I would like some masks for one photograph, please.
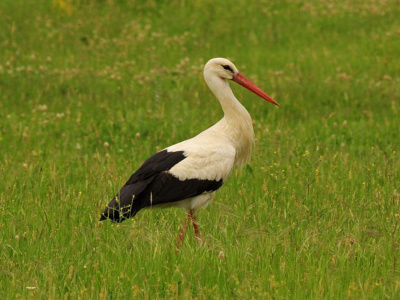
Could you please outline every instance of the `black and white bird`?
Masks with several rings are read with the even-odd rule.
[[[279,106],[277,102],[248,79],[240,73],[233,63],[223,58],[215,58],[208,61],[204,68],[204,77],[207,84],[219,101],[224,113],[223,118],[216,124],[192,138],[166,148],[147,159],[131,177],[106,207],[101,216],[100,221],[108,218],[115,222],[121,222],[136,215],[142,209],[148,207],[178,207],[184,209],[188,212],[188,216],[178,238],[182,241],[190,220],[192,220],[196,236],[200,239],[200,235],[195,215],[199,208],[207,206],[213,198],[216,192],[223,184],[235,166],[242,166],[249,161],[254,140],[254,135],[251,117],[243,105],[237,100],[229,86],[227,80],[231,80],[241,85],[267,101]]]

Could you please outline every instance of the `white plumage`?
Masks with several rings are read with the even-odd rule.
[[[109,219],[119,222],[135,215],[140,209],[151,206],[160,207],[178,207],[185,208],[188,212],[188,218],[180,234],[181,241],[191,218],[197,237],[199,237],[199,232],[195,218],[195,214],[198,209],[210,203],[216,191],[227,178],[234,167],[243,165],[249,161],[254,140],[254,135],[251,117],[242,104],[236,99],[226,80],[231,80],[245,87],[259,96],[272,103],[279,104],[240,73],[232,62],[223,58],[213,58],[204,67],[204,77],[207,84],[219,101],[224,112],[224,116],[218,123],[194,137],[169,147],[149,158],[131,177],[115,198],[108,205],[104,211],[100,220]]]

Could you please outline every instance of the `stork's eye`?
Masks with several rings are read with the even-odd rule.
[[[233,73],[234,72],[230,66],[228,65],[222,65],[222,66],[224,69],[229,71]]]

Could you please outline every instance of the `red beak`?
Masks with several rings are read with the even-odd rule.
[[[280,106],[280,104],[273,99],[273,98],[263,91],[256,85],[251,81],[243,75],[239,73],[235,75],[234,74],[232,79],[231,80],[237,83],[251,91],[260,97],[278,106]]]

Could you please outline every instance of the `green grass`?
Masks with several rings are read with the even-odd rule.
[[[394,299],[400,297],[400,84],[399,1],[204,1],[22,1],[2,0],[0,6],[0,193],[0,294],[3,299],[25,298],[38,299],[219,298],[224,299]],[[141,211],[135,218],[116,226],[106,222],[98,228],[97,221],[104,206],[142,162],[157,150],[193,136],[218,121],[222,110],[202,79],[202,65],[212,57],[230,57],[240,70],[282,104],[278,109],[238,86],[231,86],[254,119],[256,142],[250,166],[234,172],[218,193],[212,205],[200,211],[198,217],[205,242],[198,245],[191,230],[179,255],[175,255],[176,238],[186,215],[178,209]]]

